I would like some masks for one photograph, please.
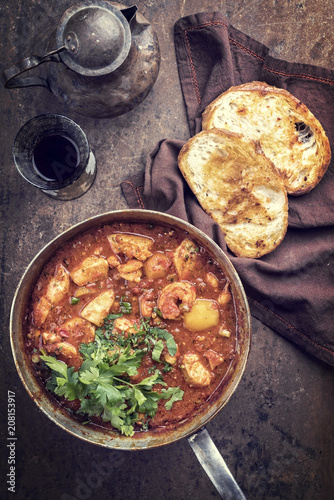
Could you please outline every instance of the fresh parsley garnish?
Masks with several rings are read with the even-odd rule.
[[[175,402],[183,399],[183,391],[178,387],[166,387],[161,371],[156,368],[149,371],[148,376],[138,383],[133,383],[130,378],[137,374],[144,355],[150,352],[153,360],[158,363],[163,363],[160,358],[166,342],[167,350],[172,357],[176,354],[177,348],[173,336],[166,330],[150,326],[148,321],[142,321],[134,334],[128,336],[114,332],[114,320],[122,315],[107,315],[103,327],[97,329],[94,342],[87,344],[81,344],[80,351],[84,360],[78,371],[52,356],[48,356],[43,353],[40,357],[51,370],[51,377],[47,383],[47,388],[56,394],[65,398],[70,401],[79,400],[80,406],[78,413],[89,417],[97,416],[127,436],[132,436],[134,432],[134,425],[141,422],[143,430],[147,429],[148,422],[157,412],[159,400],[166,400],[165,407],[168,411]],[[165,372],[168,364],[164,363]]]

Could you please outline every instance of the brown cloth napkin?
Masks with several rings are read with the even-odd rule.
[[[145,208],[169,213],[188,221],[202,230],[218,243],[231,260],[243,283],[254,316],[316,357],[334,366],[334,168],[333,161],[321,182],[311,193],[297,198],[289,197],[289,226],[285,239],[275,251],[259,259],[236,258],[227,248],[220,228],[202,209],[183,178],[177,166],[177,156],[184,142],[176,140],[162,140],[148,158],[145,173],[123,182],[122,188],[130,208]],[[334,71],[314,66],[288,62],[270,57],[268,48],[231,26],[227,18],[219,12],[198,14],[179,19],[175,25],[175,49],[180,79],[191,136],[201,130],[201,115],[205,107],[216,97],[231,86],[257,80],[286,89],[306,104],[323,125],[334,153]]]

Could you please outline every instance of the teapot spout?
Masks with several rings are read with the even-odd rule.
[[[133,5],[133,6],[119,10],[122,13],[129,23],[130,28],[132,36],[133,35],[138,35],[142,33],[150,24],[145,18],[144,23],[141,19],[140,22],[137,18],[137,13],[138,9],[136,5]]]
[[[132,20],[135,16],[138,9],[136,5],[133,5],[133,6],[126,8],[120,10],[121,14],[122,13],[129,23],[130,24]]]

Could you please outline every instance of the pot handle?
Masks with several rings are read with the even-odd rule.
[[[18,62],[9,68],[3,71],[2,77],[4,82],[5,87],[10,89],[15,88],[19,88],[33,86],[41,86],[49,89],[49,85],[45,79],[41,77],[28,77],[20,78],[19,75],[26,71],[38,66],[43,63],[49,61],[60,62],[58,54],[67,48],[64,46],[52,51],[43,56],[32,55]]]
[[[196,433],[188,437],[188,442],[200,463],[221,496],[225,500],[247,500],[228,468],[224,460],[220,454],[209,433],[204,427]]]

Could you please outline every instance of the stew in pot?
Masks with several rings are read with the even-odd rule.
[[[95,425],[117,430],[128,437],[147,430],[158,432],[177,427],[194,415],[204,411],[213,399],[218,397],[236,351],[236,325],[233,295],[224,272],[207,249],[200,245],[183,230],[159,224],[120,222],[105,225],[83,233],[67,243],[54,254],[41,273],[32,292],[28,308],[25,332],[27,349],[38,378],[61,406],[86,425]]]

